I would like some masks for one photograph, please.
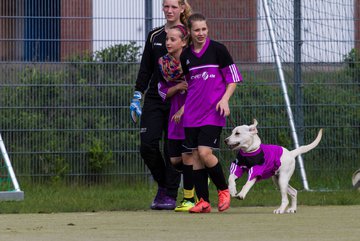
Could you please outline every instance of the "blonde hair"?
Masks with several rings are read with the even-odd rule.
[[[178,0],[178,5],[184,7],[184,11],[185,12],[181,13],[180,18],[181,23],[185,26],[187,26],[188,20],[188,19],[192,13],[192,9],[190,5],[187,0]],[[166,0],[163,0],[163,4],[164,2]]]
[[[180,20],[184,26],[187,26],[188,22],[188,19],[192,13],[192,9],[190,5],[187,0],[180,0],[178,1],[179,5],[184,6],[184,11],[180,16]]]

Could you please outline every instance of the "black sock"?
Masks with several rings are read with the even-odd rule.
[[[166,195],[175,199],[176,200],[177,198],[179,185],[181,180],[181,173],[176,170],[175,169],[169,162],[166,167],[166,172],[165,174],[166,182],[165,186],[167,190],[166,193]]]
[[[184,163],[183,168],[183,181],[184,195],[184,199],[189,201],[194,202],[194,194],[193,189],[194,189],[193,170],[193,165],[185,165]]]
[[[183,164],[181,161],[180,163],[174,164],[172,164],[175,170],[179,171],[177,172],[182,172],[183,170]]]
[[[206,168],[211,179],[219,191],[220,190],[224,190],[228,189],[228,185],[227,185],[220,161],[215,166],[210,168]]]
[[[209,199],[208,180],[208,174],[206,169],[201,169],[199,170],[195,170],[193,171],[193,175],[194,181],[195,191],[197,195],[198,199],[203,198],[204,201],[210,202]]]

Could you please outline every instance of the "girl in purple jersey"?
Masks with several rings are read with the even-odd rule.
[[[188,93],[185,101],[183,123],[185,130],[185,138],[184,146],[189,149],[197,150],[199,156],[199,160],[194,159],[194,170],[193,175],[196,193],[200,200],[195,206],[188,211],[195,213],[206,213],[211,211],[207,178],[208,174],[217,188],[219,198],[218,205],[218,209],[220,212],[229,208],[230,204],[230,196],[228,188],[222,168],[217,158],[213,153],[213,149],[219,148],[219,141],[221,132],[226,123],[224,118],[230,114],[229,104],[229,100],[235,90],[237,83],[243,80],[238,70],[225,46],[208,38],[208,29],[206,19],[202,14],[196,13],[189,17],[188,22],[188,26],[192,43],[181,53],[181,63],[186,80],[188,83]]]
[[[171,99],[171,104],[168,127],[168,149],[171,163],[178,169],[182,169],[183,175],[184,198],[180,205],[175,208],[175,211],[181,212],[186,211],[186,212],[195,205],[192,175],[193,167],[192,155],[185,155],[182,158],[182,153],[187,151],[182,145],[185,138],[182,116],[183,114],[187,88],[187,83],[184,79],[183,72],[180,63],[180,55],[183,49],[187,44],[187,31],[183,25],[177,25],[168,30],[166,38],[166,46],[168,53],[160,58],[159,59],[159,69],[163,78],[158,82],[158,91],[163,100]]]

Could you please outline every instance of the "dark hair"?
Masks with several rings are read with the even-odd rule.
[[[188,19],[188,26],[187,26],[190,31],[192,27],[192,23],[195,21],[207,21],[205,16],[203,14],[199,13],[193,13]]]

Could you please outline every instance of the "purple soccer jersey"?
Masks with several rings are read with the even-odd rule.
[[[239,179],[246,171],[248,174],[248,179],[249,181],[257,177],[257,181],[269,178],[275,174],[275,173],[281,165],[280,159],[283,152],[282,146],[261,144],[259,149],[252,153],[245,153],[240,150],[238,153],[237,158],[230,166],[230,173],[236,175]],[[263,164],[259,165],[245,165],[245,163],[239,160],[250,158],[256,158],[256,156],[261,156],[262,159],[264,157]]]
[[[183,92],[178,92],[174,95],[171,98],[171,105],[169,118],[168,127],[168,139],[181,140],[185,139],[185,136],[183,124],[183,119],[182,117],[179,123],[177,123],[171,120],[172,116],[184,105],[186,96],[186,92],[185,91]],[[164,100],[166,99],[166,95],[169,89],[179,83],[177,82],[171,82],[159,81],[158,86],[158,92],[161,98]]]
[[[242,81],[242,77],[238,70],[225,46],[208,38],[202,50],[198,53],[194,52],[192,45],[184,50],[181,56],[181,62],[185,77],[188,83],[188,94],[185,102],[184,115],[184,127],[198,127],[207,125],[220,126],[225,126],[225,119],[216,109],[216,104],[220,101],[226,90],[226,85],[230,83],[238,83]]]

